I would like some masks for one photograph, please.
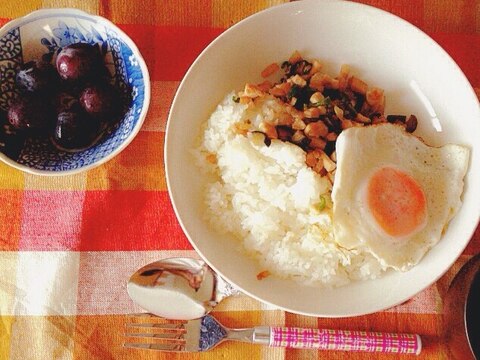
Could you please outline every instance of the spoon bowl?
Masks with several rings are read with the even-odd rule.
[[[127,291],[131,299],[137,304],[152,314],[169,319],[186,320],[197,319],[209,313],[222,300],[237,291],[219,276],[202,260],[191,258],[170,258],[154,262],[139,269],[131,276],[127,284]]]

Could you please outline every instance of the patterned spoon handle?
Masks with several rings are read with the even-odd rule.
[[[268,344],[271,346],[293,348],[347,351],[369,352],[392,353],[407,354],[418,355],[421,351],[421,340],[419,335],[413,334],[400,334],[358,331],[315,329],[309,329],[290,327],[259,327],[255,329],[261,330],[264,335],[266,330],[269,329],[269,335]]]

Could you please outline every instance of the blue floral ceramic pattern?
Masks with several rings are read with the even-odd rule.
[[[0,58],[3,60],[9,60],[18,61],[21,57],[21,50],[20,33],[18,28],[15,28],[7,33],[0,41]]]
[[[42,139],[27,137],[14,136],[14,130],[5,124],[0,130],[0,151],[20,164],[39,170],[52,171],[64,171],[77,169],[94,163],[108,156],[123,144],[135,129],[140,119],[145,100],[145,81],[139,60],[132,50],[122,39],[117,32],[106,26],[92,21],[89,28],[85,26],[85,20],[77,26],[69,24],[65,21],[57,20],[51,31],[51,36],[37,39],[45,50],[43,57],[50,60],[63,47],[70,44],[80,42],[95,43],[99,44],[106,59],[106,64],[112,74],[112,83],[121,90],[126,99],[131,99],[124,117],[113,129],[109,129],[97,144],[85,150],[78,152],[68,152],[60,151],[54,147],[49,139]],[[0,107],[5,111],[8,107],[8,102],[14,95],[14,81],[16,72],[23,61],[22,56],[21,26],[11,30],[0,39]],[[58,14],[54,18],[62,18]],[[73,15],[65,14],[67,18]],[[53,20],[48,19],[51,25]]]
[[[9,100],[15,95],[15,75],[23,61],[21,49],[20,33],[18,28],[15,28],[7,33],[4,37],[0,39],[0,108],[5,111],[9,105]]]

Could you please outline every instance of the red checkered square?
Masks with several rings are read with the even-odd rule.
[[[199,27],[174,27],[120,24],[119,27],[127,33],[135,42],[140,49],[149,69],[151,80],[156,81],[177,81],[181,79],[191,64],[204,48],[221,33],[224,29]]]
[[[78,246],[84,193],[83,191],[38,191],[26,190],[24,193],[21,235],[19,246],[20,250],[38,250],[42,251],[55,250],[77,250]]]
[[[112,190],[108,191],[88,191],[85,198],[80,250],[84,251],[113,250],[149,250],[158,249],[169,250],[192,249],[189,244],[175,216],[166,191],[127,191]]]

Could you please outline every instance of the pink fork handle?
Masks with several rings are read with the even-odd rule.
[[[313,329],[308,329],[289,327],[285,328],[279,327],[270,327],[270,346],[293,348],[312,348],[324,350],[356,351],[369,352],[412,354],[418,355],[421,350],[421,341],[420,336],[413,334],[402,334],[337,330]]]

